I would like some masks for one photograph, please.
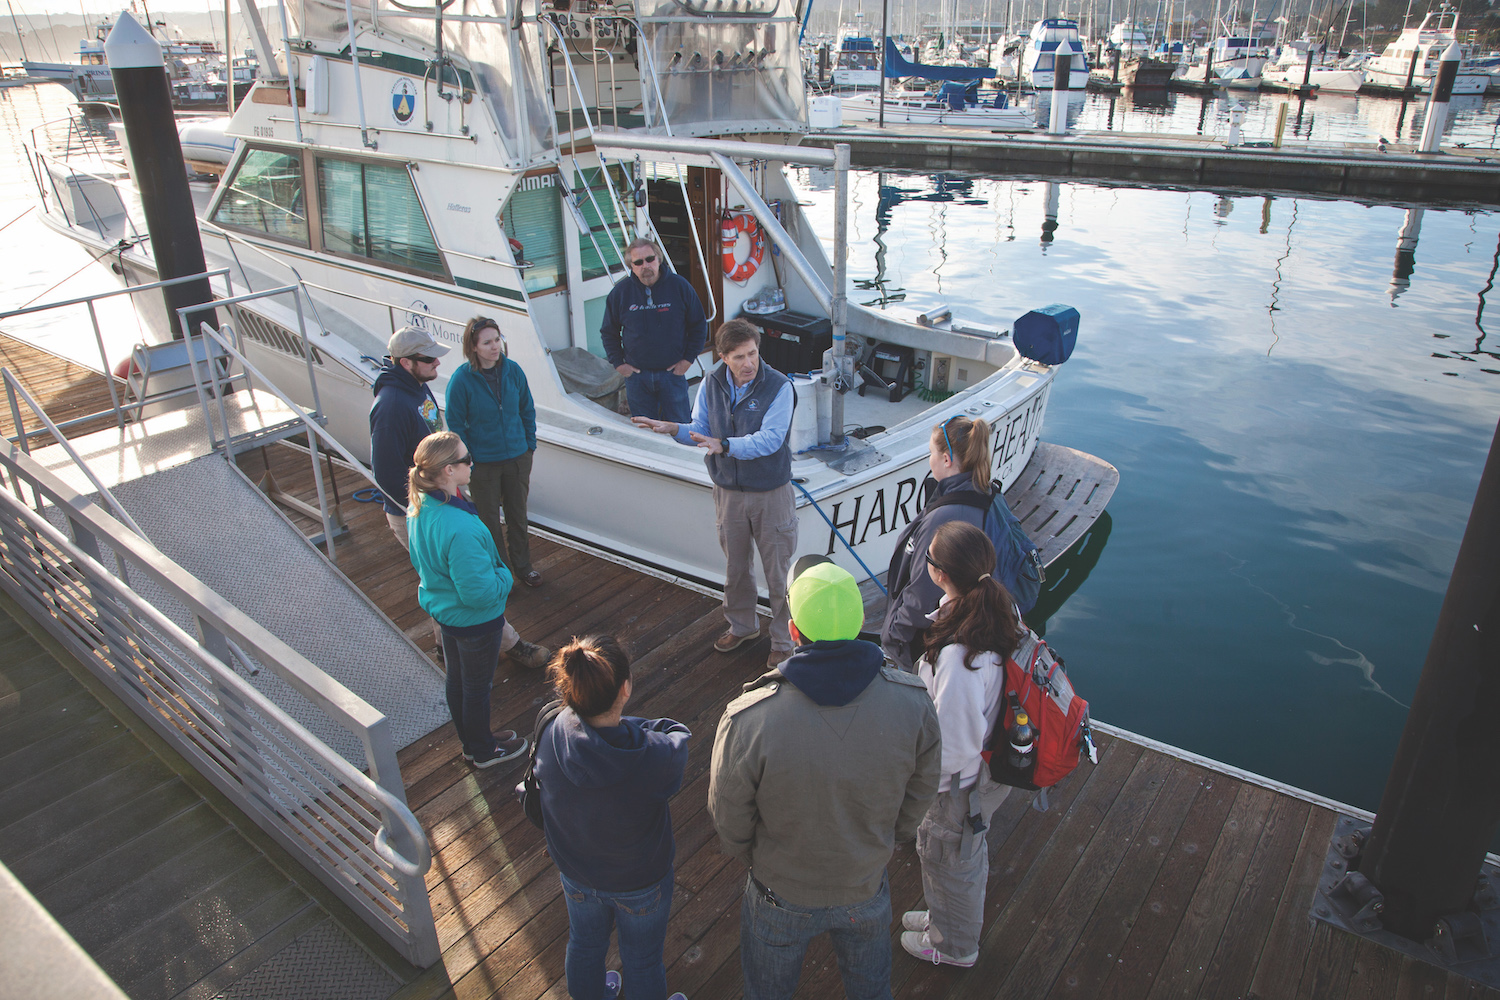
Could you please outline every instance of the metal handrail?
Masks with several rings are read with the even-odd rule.
[[[18,396],[41,421],[57,443],[107,502],[115,517],[144,539],[145,533],[91,469],[31,394],[12,373],[8,368],[0,368],[0,376],[4,382],[14,425],[18,431],[22,428],[21,416],[17,401]],[[23,453],[30,455],[28,435],[19,432],[19,445]]]
[[[71,539],[11,492],[0,489],[0,584],[251,818],[290,851],[416,965],[428,966],[441,954],[422,876],[432,865],[431,845],[406,802],[387,718],[18,449],[0,450],[0,465],[60,508],[70,525]],[[278,675],[363,746],[369,775],[349,763],[231,669],[225,661],[241,649]],[[200,635],[196,639],[98,563],[101,542],[162,589],[196,620]]]

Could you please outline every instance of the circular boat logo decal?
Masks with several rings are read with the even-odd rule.
[[[405,124],[411,120],[415,110],[416,87],[409,78],[400,78],[393,87],[391,94],[391,103],[393,118],[400,124]]]

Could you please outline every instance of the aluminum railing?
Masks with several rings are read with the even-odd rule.
[[[12,443],[0,450],[0,462],[15,490],[0,489],[0,586],[255,822],[300,861],[415,966],[427,967],[439,960],[440,950],[423,876],[432,863],[427,837],[406,803],[388,719],[26,455]],[[271,670],[363,746],[367,774],[346,761],[246,681],[231,665],[249,673]],[[198,635],[187,632],[101,565],[110,556],[127,565],[137,585],[147,580],[190,613]],[[70,531],[66,534],[24,502],[22,486],[60,510]]]

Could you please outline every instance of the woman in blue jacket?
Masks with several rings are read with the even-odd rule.
[[[440,625],[447,676],[446,693],[451,716],[463,746],[463,757],[480,769],[518,758],[528,749],[528,742],[509,729],[494,735],[490,723],[490,697],[505,624],[505,607],[513,581],[483,523],[457,490],[470,482],[473,459],[456,433],[445,431],[426,436],[417,446],[408,484],[408,537],[411,559],[419,574],[418,604]]]
[[[547,673],[566,706],[539,736],[534,769],[540,789],[547,849],[559,869],[569,918],[569,935],[565,963],[568,993],[573,1000],[606,1000],[620,993],[622,974],[604,969],[612,928],[617,928],[621,961],[631,1000],[667,1000],[663,949],[673,892],[675,846],[668,800],[680,789],[688,753],[689,729],[670,719],[647,720],[622,715],[632,692],[629,659],[613,636],[575,638],[554,656]]]
[[[470,490],[479,516],[491,533],[497,551],[508,551],[510,568],[516,579],[533,588],[542,584],[542,576],[532,567],[528,535],[527,503],[536,439],[535,407],[526,377],[519,365],[505,356],[503,340],[495,320],[478,316],[467,323],[461,344],[467,361],[449,378],[444,409],[448,428],[459,435],[475,460]],[[498,514],[503,505],[506,529],[503,537]]]

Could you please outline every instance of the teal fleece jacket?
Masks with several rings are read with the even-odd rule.
[[[407,522],[411,560],[419,573],[418,604],[431,616],[441,625],[460,628],[488,623],[505,614],[506,600],[513,584],[513,576],[500,559],[489,531],[476,514],[430,495],[423,498],[420,508]]]
[[[485,377],[469,363],[461,364],[450,378],[446,390],[444,415],[449,429],[457,433],[478,462],[501,462],[517,458],[537,448],[535,407],[526,376],[518,364],[506,357],[501,357],[501,392],[499,400]]]

